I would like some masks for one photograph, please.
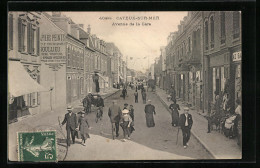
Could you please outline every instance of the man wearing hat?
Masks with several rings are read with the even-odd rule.
[[[66,123],[67,139],[67,145],[70,146],[70,134],[72,137],[72,141],[74,145],[75,141],[75,129],[76,129],[78,125],[77,121],[77,117],[76,114],[72,112],[73,109],[71,105],[70,104],[67,108],[68,113],[66,114],[65,115],[63,122],[60,124],[63,125]]]
[[[117,104],[116,100],[113,100],[112,103],[113,103],[111,107],[110,105],[108,112],[108,116],[110,117],[111,125],[112,123],[112,128],[113,130],[115,129],[116,133],[116,137],[120,136],[119,135],[119,123],[121,116],[121,110],[119,106]],[[112,130],[113,134],[114,134],[114,131],[113,131]],[[114,137],[114,135],[112,136]]]
[[[193,123],[192,116],[193,115],[189,114],[189,108],[187,107],[182,108],[184,109],[184,113],[180,115],[179,125],[182,131],[183,137],[183,145],[185,150],[189,144],[188,143],[188,142],[190,138],[190,131]]]

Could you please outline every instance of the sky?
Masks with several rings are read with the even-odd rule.
[[[124,61],[128,56],[128,67],[132,69],[139,70],[145,72],[149,65],[153,63],[155,58],[160,56],[160,46],[167,46],[167,38],[170,32],[174,32],[178,30],[178,26],[180,22],[187,14],[187,12],[62,12],[62,14],[67,16],[71,18],[76,24],[84,24],[84,30],[88,31],[86,30],[89,24],[91,28],[91,34],[96,34],[97,37],[107,42],[113,42],[119,49],[124,57]],[[125,20],[126,17],[155,17],[155,20]],[[119,23],[129,24],[127,26],[123,26],[115,25]],[[150,23],[149,26],[142,24],[144,23]],[[133,23],[134,25],[130,27],[130,23]],[[136,24],[136,22],[140,24],[138,27]],[[108,18],[110,19],[103,19]]]

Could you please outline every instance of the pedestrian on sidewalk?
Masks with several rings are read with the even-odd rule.
[[[172,114],[172,126],[176,127],[178,125],[179,119],[179,111],[177,110],[180,110],[179,104],[176,104],[176,99],[174,99],[173,102],[169,107],[170,110],[171,108]]]
[[[118,101],[114,100],[111,102],[113,103],[111,107],[110,105],[108,112],[108,117],[109,115],[110,119],[112,126],[113,132],[112,130],[113,134],[115,129],[116,133],[116,137],[120,136],[119,135],[119,123],[121,116],[121,110],[119,106],[118,107],[117,102]]]
[[[87,117],[85,115],[85,111],[81,111],[77,114],[81,114],[80,115],[78,122],[78,126],[76,130],[78,130],[80,132],[80,136],[82,140],[82,145],[85,146],[86,146],[85,141],[86,143],[87,138],[90,138],[89,134],[89,130],[90,128],[89,124],[87,120]]]
[[[135,98],[135,103],[138,103],[138,94],[137,89],[134,94]]]
[[[129,110],[128,109],[124,109],[122,112],[122,114],[120,122],[120,126],[122,127],[124,134],[124,139],[121,141],[125,142],[126,140],[126,136],[127,134],[129,141],[130,139],[130,127],[132,120],[129,114]]]
[[[242,112],[241,101],[239,97],[236,101],[237,105],[237,109],[236,107],[235,112],[237,115],[237,143],[240,147],[242,144]]]
[[[189,114],[189,109],[188,107],[184,107],[184,113],[180,115],[179,125],[182,131],[183,137],[183,145],[185,150],[189,144],[188,143],[188,142],[190,138],[190,131],[192,127],[193,123],[192,116],[193,115]]]
[[[131,134],[134,130],[135,132],[134,125],[134,110],[133,105],[130,105],[129,108],[129,114],[132,120],[131,124],[130,125],[130,132]]]
[[[73,144],[75,144],[75,129],[76,129],[78,125],[77,121],[77,117],[75,113],[72,112],[73,109],[71,105],[70,104],[67,108],[68,113],[66,113],[63,121],[61,124],[62,126],[66,123],[67,139],[67,145],[70,146],[70,136],[71,134]]]
[[[151,100],[148,100],[148,104],[145,106],[145,110],[143,111],[145,111],[146,119],[146,123],[147,127],[153,127],[155,126],[154,117],[153,115],[156,115],[155,108],[155,106],[151,104]]]
[[[142,94],[143,104],[146,104],[146,93],[145,89],[142,89]]]

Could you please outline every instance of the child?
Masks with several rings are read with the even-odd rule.
[[[121,122],[120,126],[122,127],[124,134],[124,139],[121,141],[125,142],[126,141],[125,137],[126,139],[126,133],[128,136],[129,141],[130,139],[130,127],[132,120],[129,114],[129,110],[125,109],[122,111]]]
[[[129,114],[132,120],[130,127],[130,133],[131,133],[135,130],[133,126],[134,126],[134,112],[133,105],[130,105],[129,110]]]
[[[86,117],[85,116],[85,111],[82,111],[78,113],[82,116],[79,117],[78,123],[78,127],[75,129],[80,131],[80,133],[82,140],[82,145],[85,146],[86,146],[85,142],[87,138],[90,138],[89,133],[89,131],[90,127]]]

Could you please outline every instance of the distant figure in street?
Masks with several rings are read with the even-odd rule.
[[[68,113],[66,113],[63,121],[61,124],[62,125],[64,125],[66,123],[67,139],[67,145],[70,146],[70,136],[71,134],[73,144],[75,144],[75,129],[76,129],[78,125],[77,121],[77,117],[75,113],[72,112],[73,109],[71,105],[70,104],[67,108]]]
[[[172,126],[176,127],[178,125],[179,119],[179,111],[177,110],[180,110],[179,104],[176,104],[176,99],[174,99],[173,102],[169,107],[170,110],[171,108],[172,114]]]
[[[125,103],[123,109],[124,111],[124,109],[128,109],[128,105],[129,104]]]
[[[87,96],[86,95],[82,102],[83,104],[84,110],[87,114],[87,108],[88,108],[87,104],[88,104],[87,100]]]
[[[125,99],[127,92],[126,88],[124,87],[122,91],[123,98]]]
[[[120,85],[117,81],[117,85],[116,83],[117,86],[117,89],[120,89]]]
[[[137,89],[134,94],[135,98],[135,103],[138,103],[138,94]]]
[[[130,127],[132,120],[129,114],[129,110],[125,109],[122,111],[122,114],[120,122],[120,126],[122,127],[124,134],[124,139],[121,141],[125,142],[126,140],[126,136],[127,134],[129,141],[130,139]]]
[[[172,101],[176,100],[176,92],[173,85],[172,84],[171,91],[171,99]]]
[[[131,133],[135,130],[134,127],[134,110],[133,105],[130,105],[129,108],[129,114],[132,120],[131,124],[130,125],[130,133]]]
[[[89,133],[89,128],[90,128],[89,124],[85,115],[85,111],[82,111],[77,114],[80,114],[80,118],[79,116],[77,131],[78,130],[80,131],[80,135],[82,140],[82,145],[85,146],[86,146],[85,141],[86,143],[87,138],[90,138]]]
[[[148,103],[145,107],[145,111],[144,109],[146,118],[146,123],[147,127],[153,127],[155,126],[154,117],[153,115],[156,115],[155,108],[155,106],[151,104],[151,100],[148,100]]]
[[[146,104],[146,92],[143,88],[142,93],[143,104]]]
[[[184,113],[180,115],[179,124],[180,127],[182,131],[183,137],[183,145],[185,150],[189,144],[188,143],[188,142],[190,138],[190,131],[192,127],[193,123],[192,116],[193,115],[189,114],[189,108],[187,107],[184,108]]]
[[[90,113],[91,111],[92,97],[91,91],[90,93],[89,91],[87,98],[86,97],[87,104],[86,113]]]
[[[104,102],[103,98],[99,95],[98,96],[97,103],[97,107],[98,107],[100,111],[101,117],[102,119],[103,114]]]
[[[114,101],[111,103],[113,103],[111,107],[110,105],[108,112],[108,116],[110,117],[111,125],[112,123],[112,127],[113,131],[115,128],[116,133],[116,137],[120,136],[119,135],[119,123],[121,116],[121,110],[119,106],[117,104],[116,100],[112,100]]]

